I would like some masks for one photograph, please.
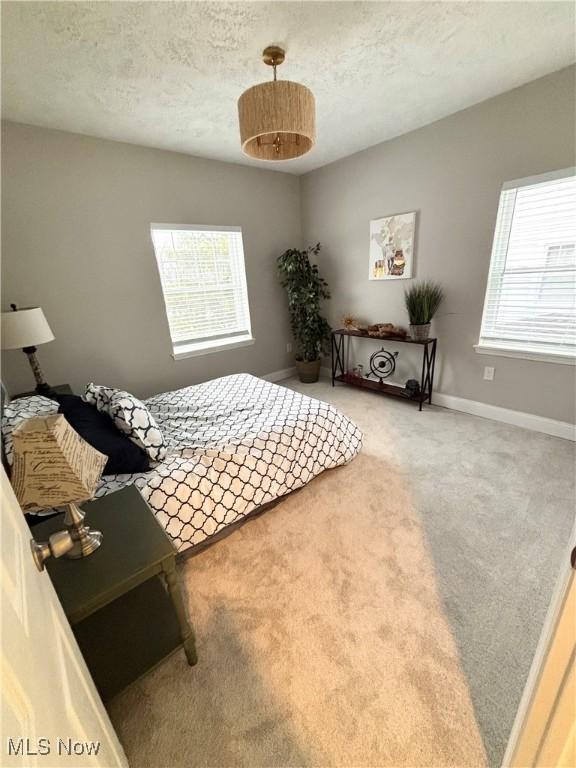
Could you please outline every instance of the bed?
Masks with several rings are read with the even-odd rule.
[[[98,498],[130,484],[136,485],[180,553],[198,547],[256,511],[305,484],[325,470],[345,464],[354,458],[361,449],[362,435],[358,427],[332,405],[247,374],[238,374],[224,377],[175,391],[157,395],[144,402],[163,433],[168,449],[167,458],[148,472],[142,473],[104,476],[96,493]],[[5,447],[9,448],[11,424],[3,423]]]

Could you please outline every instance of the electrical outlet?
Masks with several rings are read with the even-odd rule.
[[[492,381],[494,378],[495,372],[495,368],[493,367],[488,367],[488,366],[484,368],[484,374],[483,376],[484,380],[488,381]]]
[[[292,343],[290,342],[289,341],[286,345],[286,351],[287,353],[291,353],[292,351]]]

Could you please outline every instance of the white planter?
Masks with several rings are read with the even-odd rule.
[[[429,338],[431,323],[426,324],[412,325],[409,326],[410,330],[410,334],[411,338],[417,341],[424,341]]]

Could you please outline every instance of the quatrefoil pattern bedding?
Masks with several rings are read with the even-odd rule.
[[[246,374],[225,377],[151,398],[144,402],[164,435],[168,450],[167,458],[149,473],[104,476],[96,496],[102,496],[130,484],[136,485],[180,551],[193,547],[261,506],[303,486],[322,471],[347,463],[361,450],[362,433],[350,420],[331,405]]]

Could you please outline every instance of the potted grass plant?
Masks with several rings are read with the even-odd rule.
[[[409,316],[410,334],[413,339],[423,342],[429,338],[430,326],[431,321],[443,301],[444,295],[442,287],[433,281],[422,281],[414,284],[405,291],[405,304]]]
[[[319,243],[305,250],[289,249],[278,258],[278,265],[281,285],[286,289],[291,327],[296,347],[296,365],[300,380],[305,383],[311,383],[317,381],[319,377],[321,357],[329,352],[330,326],[321,313],[321,301],[330,298],[327,282],[320,276],[317,265],[311,263],[310,257],[318,254],[321,247]]]

